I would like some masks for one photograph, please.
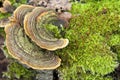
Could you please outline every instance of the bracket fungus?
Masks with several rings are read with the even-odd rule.
[[[10,1],[9,0],[5,0],[5,2],[4,0],[1,8],[0,6],[0,12],[3,13],[8,13],[6,12],[12,13],[14,11],[14,7],[12,6]]]
[[[3,27],[4,27],[9,23],[9,19],[7,18],[2,18],[4,19],[0,19],[0,28]]]
[[[36,44],[42,48],[49,50],[54,50],[66,47],[67,46],[69,42],[68,39],[61,39],[63,38],[59,39],[55,38],[54,37],[49,31],[48,32],[44,26],[45,24],[49,24],[50,22],[57,23],[59,21],[60,21],[62,20],[58,18],[54,11],[48,10],[42,7],[36,7],[33,11],[26,15],[24,21],[24,28],[26,33]],[[64,26],[65,25],[64,23],[62,24],[63,23],[59,24]]]
[[[44,24],[48,24],[51,23],[53,24],[61,21],[54,11],[41,7],[35,7],[28,5],[22,5],[14,11],[13,18],[9,20],[11,21],[5,26],[6,38],[6,44],[9,54],[13,56],[14,58],[18,60],[22,63],[25,64],[30,67],[34,69],[42,70],[45,69],[54,69],[60,66],[61,60],[58,56],[54,55],[50,50],[54,50],[66,47],[69,41],[67,40],[69,39],[62,39],[64,38],[59,39],[55,38],[51,32],[45,28]],[[63,21],[62,25],[64,25],[66,23]]]
[[[48,51],[49,52],[43,52],[42,49],[37,46],[29,40],[29,39],[24,32],[23,28],[18,24],[14,23],[12,23],[10,24],[5,27],[6,37],[6,42],[7,48],[9,52],[9,54],[13,56],[15,58],[22,62],[24,64],[25,64],[34,69],[54,69],[58,67],[59,65],[60,67],[60,64],[61,60],[56,56],[52,54]]]
[[[14,13],[14,17],[15,21],[19,23],[21,25],[23,25],[23,21],[25,16],[28,12],[30,12],[35,8],[33,6],[27,5],[22,5],[18,7],[13,13]]]

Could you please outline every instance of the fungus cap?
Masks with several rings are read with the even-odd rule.
[[[39,46],[44,49],[50,50],[52,51],[54,50],[63,48],[67,46],[69,42],[68,39],[62,39],[64,38],[58,39],[53,36],[53,34],[52,34],[47,30],[46,29],[44,26],[44,25],[49,23],[53,21],[59,22],[57,21],[60,20],[57,16],[55,12],[51,10],[46,9],[42,7],[36,7],[33,11],[26,15],[24,21],[24,29],[26,33],[32,40],[33,41]]]
[[[9,0],[5,0],[3,3],[3,7],[0,8],[0,12],[3,13],[7,13],[8,12],[12,13],[14,11],[14,7],[12,6],[10,1]]]
[[[6,44],[9,54],[11,55],[22,63],[25,64],[30,67],[34,69],[42,70],[45,69],[54,69],[60,66],[61,60],[58,56],[56,56],[49,51],[44,51],[39,47],[35,44],[31,42],[29,38],[28,38],[24,32],[23,28],[18,24],[14,23],[11,23],[5,27],[6,37]]]
[[[15,10],[13,15],[14,15],[15,20],[21,25],[23,25],[24,18],[27,13],[32,11],[34,8],[33,6],[27,5],[22,5],[20,6]]]

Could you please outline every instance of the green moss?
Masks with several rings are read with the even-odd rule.
[[[11,15],[12,14],[6,13],[0,13],[0,19],[10,17]]]
[[[114,34],[112,35],[111,35],[108,41],[110,41],[107,43],[111,46],[117,45],[120,44],[120,34]]]
[[[4,28],[0,28],[0,35],[4,37],[4,39],[6,35],[5,34]]]
[[[78,80],[113,80],[112,77],[109,76],[105,77],[101,76],[96,74],[97,75],[92,75],[91,73],[87,72],[88,73],[83,73],[81,74],[81,78]]]
[[[111,45],[119,43],[119,34],[117,33],[115,32],[119,31],[120,17],[118,14],[118,12],[120,12],[119,8],[120,4],[119,5],[120,1],[113,2],[112,0],[106,3],[106,1],[92,2],[87,2],[86,4],[74,3],[73,2],[71,13],[72,11],[73,16],[71,20],[70,19],[70,24],[68,29],[66,29],[66,32],[65,37],[69,39],[70,42],[68,46],[62,50],[56,52],[62,59],[62,64],[60,68],[59,69],[63,74],[64,80],[112,80],[112,78],[110,77],[103,77],[106,75],[114,71],[114,70],[118,65],[119,63],[117,62],[118,58],[116,53],[111,51]],[[113,37],[113,33],[116,33],[114,36]],[[88,73],[89,71],[89,75]]]
[[[104,8],[108,8],[111,12],[111,14],[117,13],[118,15],[120,11],[119,7],[120,5],[120,1],[108,0],[83,0],[87,3],[83,4],[82,4],[78,2],[73,2],[72,5],[73,3],[71,12],[74,14],[84,14],[84,11],[89,10],[92,12],[96,13],[98,11]]]
[[[29,70],[24,67],[16,62],[11,62],[13,63],[9,64],[7,72],[5,72],[4,71],[3,76],[9,78],[11,80],[16,79],[14,78],[25,80],[32,80],[32,76],[33,77],[35,72],[34,72],[31,70]]]
[[[59,27],[51,24],[47,24],[46,26],[45,24],[46,29],[54,35],[54,37],[59,38],[61,38],[62,37],[61,32],[62,31],[58,28]]]
[[[22,4],[26,4],[27,1],[25,0],[19,0],[17,3],[16,0],[9,0],[14,7],[17,7],[21,5]]]

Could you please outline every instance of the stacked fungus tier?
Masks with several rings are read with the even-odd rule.
[[[34,69],[40,69],[38,70],[49,69],[54,69],[60,66],[61,60],[59,57],[53,54],[53,51],[59,49],[63,48],[67,46],[69,42],[68,39],[59,38],[61,39],[59,39],[54,37],[54,35],[44,26],[47,24],[56,24],[60,25],[62,24],[64,26],[66,22],[63,20],[62,19],[63,23],[61,23],[61,18],[60,20],[58,16],[57,18],[57,14],[53,11],[42,7],[35,7],[28,5],[21,5],[21,6],[17,8],[14,12],[12,19],[11,19],[9,24],[5,26],[6,38],[6,45],[10,55],[11,55],[22,63],[25,64],[30,67]]]

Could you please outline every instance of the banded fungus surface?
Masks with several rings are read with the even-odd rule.
[[[28,5],[21,5],[21,6],[17,8],[14,12],[12,19],[10,19],[10,23],[5,26],[6,38],[6,44],[9,54],[13,56],[14,58],[18,60],[22,63],[25,64],[30,67],[34,69],[42,70],[45,69],[54,69],[60,66],[61,62],[61,59],[57,56],[53,54],[53,50],[54,50],[66,47],[68,44],[68,39],[66,39],[60,38],[62,39],[55,38],[51,32],[47,30],[43,24],[54,23],[56,23],[62,20],[58,18],[56,13],[54,11],[41,7],[35,7]],[[52,52],[50,51],[51,49],[52,51]]]
[[[49,50],[54,50],[66,47],[67,46],[69,42],[68,39],[62,39],[64,38],[59,39],[55,38],[48,30],[47,32],[47,29],[43,26],[50,23],[52,23],[53,20],[55,24],[56,23],[62,20],[60,19],[59,19],[55,13],[56,12],[54,12],[50,10],[48,10],[42,7],[36,7],[33,11],[25,16],[24,23],[24,28],[26,33],[36,44],[42,48]]]
[[[8,0],[4,0],[6,1],[0,1],[3,3],[2,6],[1,8],[0,6],[0,12],[3,13],[8,13],[6,12],[12,13],[14,11],[14,7],[12,6],[10,1]]]

